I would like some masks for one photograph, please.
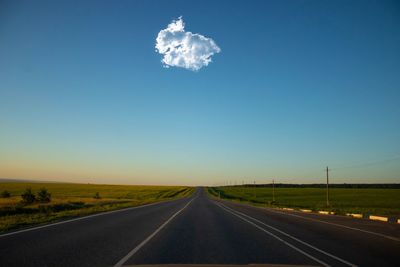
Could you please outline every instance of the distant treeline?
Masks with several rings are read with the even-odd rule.
[[[395,183],[389,184],[350,184],[344,183],[342,184],[330,184],[329,187],[332,188],[373,188],[392,189],[400,189],[400,184]],[[276,183],[275,186],[277,188],[325,188],[327,184],[290,184]],[[235,186],[254,187],[272,187],[272,184],[246,184],[242,185],[237,185]]]

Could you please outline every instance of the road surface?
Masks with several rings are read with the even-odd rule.
[[[400,225],[334,216],[285,212],[269,209],[263,209],[226,201],[214,200],[208,197],[203,189],[198,189],[192,197],[88,217],[18,232],[0,235],[0,266],[122,266],[152,264],[277,264],[323,266],[400,266]]]

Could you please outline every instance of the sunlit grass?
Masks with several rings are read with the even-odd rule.
[[[251,203],[257,205],[261,205],[281,207],[302,208],[316,210],[330,210],[339,214],[352,213],[360,213],[382,215],[393,216],[397,217],[400,216],[400,189],[375,189],[353,188],[334,188],[330,189],[330,206],[326,207],[326,190],[323,188],[275,188],[275,203],[272,202],[272,187],[244,187],[238,186],[236,187],[223,187],[209,188],[208,191],[215,196],[221,195],[222,198]]]
[[[146,186],[112,185],[78,184],[54,183],[0,183],[0,192],[7,189],[11,194],[11,198],[0,198],[0,232],[27,226],[39,224],[80,216],[135,206],[184,197],[191,195],[194,189],[190,187],[174,186]],[[21,195],[27,187],[31,187],[33,192],[38,192],[40,188],[44,187],[51,193],[52,198],[50,203],[40,203],[36,202],[28,205],[22,203]],[[94,199],[96,192],[100,194],[100,199]]]

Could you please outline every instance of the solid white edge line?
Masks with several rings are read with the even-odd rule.
[[[301,218],[307,220],[323,223],[352,230],[366,233],[381,237],[395,241],[400,241],[400,238],[398,238],[383,234],[366,230],[361,229],[344,225],[325,221],[307,217],[295,214],[288,213],[276,211],[271,209],[267,209],[267,211],[269,211],[275,213],[281,214],[289,216]]]
[[[222,204],[220,204],[230,210],[250,219],[259,223],[282,234],[290,238],[295,240],[300,243],[328,256],[333,258],[341,262],[350,266],[354,267],[357,266],[347,261],[329,253],[318,248],[312,245],[293,236],[285,232],[267,224],[261,221],[241,212],[235,210]]]
[[[100,216],[106,215],[114,213],[127,211],[155,205],[170,202],[179,199],[173,199],[175,200],[171,200],[165,201],[152,203],[133,207],[120,209],[116,210],[99,213],[85,216],[67,220],[38,226],[33,227],[16,231],[3,234],[0,234],[0,238],[3,237],[9,236],[22,233],[36,230],[44,228],[50,227],[67,223],[73,222],[90,218]]]
[[[328,267],[330,267],[330,265],[314,257],[306,252],[282,239],[276,235],[263,228],[251,221],[250,221],[243,217],[233,212],[226,208],[221,205],[216,204],[216,205],[235,216],[254,226],[260,230],[264,232],[278,240],[297,251],[316,262],[317,262],[323,266]]]
[[[137,252],[148,242],[159,232],[175,217],[184,210],[187,206],[191,204],[191,203],[196,197],[192,199],[186,204],[186,205],[175,213],[166,221],[160,226],[150,235],[138,245],[133,249],[124,257],[113,266],[115,267],[119,267],[121,266],[130,258]]]

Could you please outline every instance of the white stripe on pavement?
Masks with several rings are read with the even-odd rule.
[[[295,214],[277,211],[276,210],[268,209],[267,211],[284,215],[300,218],[307,220],[313,221],[326,224],[344,228],[351,230],[362,232],[381,237],[395,241],[400,241],[400,238],[395,237],[379,233],[366,230],[358,228],[348,226],[336,223],[329,222],[322,220],[317,219],[308,217],[309,216],[303,216]]]
[[[298,242],[315,250],[339,261],[349,266],[357,266],[347,261],[329,253],[318,248],[312,245],[293,236],[287,233],[267,224],[261,221],[241,212],[235,210],[231,208],[226,206],[221,203],[222,207],[223,206],[227,209],[231,210],[231,211],[241,215],[259,223],[282,234]]]
[[[114,267],[118,267],[122,266],[125,262],[135,254],[148,242],[160,231],[175,217],[185,209],[196,197],[192,199],[182,208],[175,213],[166,221],[160,226],[149,236],[133,249],[124,257],[114,265]]]
[[[157,202],[133,207],[110,211],[94,214],[76,218],[62,221],[34,227],[20,230],[8,233],[2,234],[0,234],[0,238],[8,236],[22,233],[36,230],[40,229],[54,226],[68,223],[86,219],[110,214],[115,213],[127,211],[155,205],[170,202],[175,200],[169,200],[167,201]]]
[[[323,266],[328,267],[330,267],[330,265],[314,257],[306,252],[295,246],[282,239],[281,238],[256,224],[237,214],[222,206],[223,205],[216,204],[216,205],[235,216],[254,226],[260,230],[264,232],[278,240],[297,251],[316,262],[317,262]]]

